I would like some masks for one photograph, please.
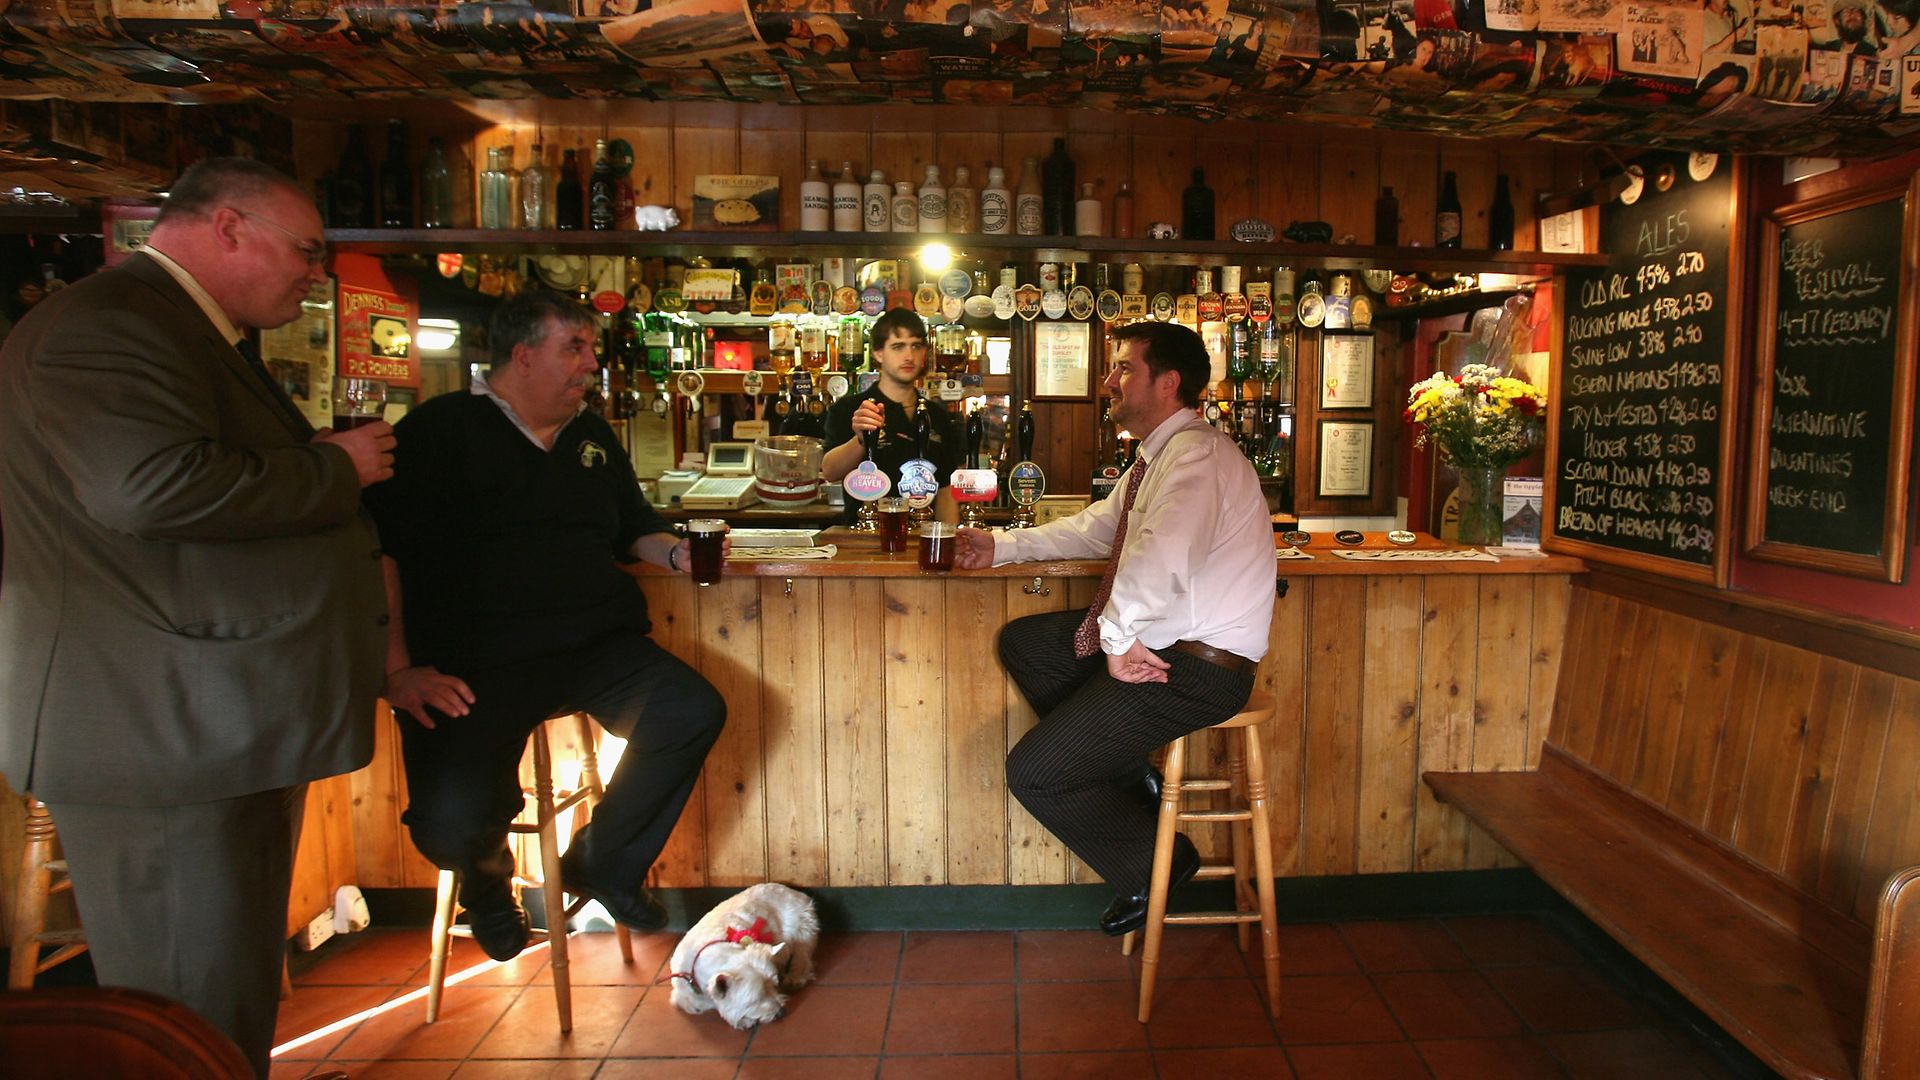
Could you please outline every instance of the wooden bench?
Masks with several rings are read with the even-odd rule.
[[[1920,651],[1899,635],[1808,621],[1667,583],[1598,571],[1574,590],[1549,734],[1537,770],[1494,773],[1427,772],[1425,782],[1769,1066],[1789,1078],[1920,1078],[1920,925],[1920,840]]]

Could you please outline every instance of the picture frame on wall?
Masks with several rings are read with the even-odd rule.
[[[1319,424],[1317,494],[1324,498],[1370,497],[1372,493],[1374,426],[1373,421],[1349,421],[1327,420]]]
[[[1033,326],[1034,341],[1032,395],[1035,400],[1089,400],[1092,390],[1091,347],[1091,329],[1088,323],[1074,321],[1038,321]]]
[[[1374,403],[1374,338],[1371,333],[1357,334],[1323,333],[1321,337],[1320,393],[1319,406],[1322,410],[1371,409]]]

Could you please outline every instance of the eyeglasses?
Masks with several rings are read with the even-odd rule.
[[[305,258],[310,267],[321,267],[327,261],[329,253],[325,244],[303,239],[291,231],[256,213],[235,207],[234,212],[251,221],[264,224],[288,238],[297,252]]]

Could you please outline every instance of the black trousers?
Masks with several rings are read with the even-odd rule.
[[[293,858],[305,806],[306,784],[211,802],[176,806],[132,807],[61,803],[49,805],[70,870],[75,898],[99,984],[150,990],[189,1006],[236,1042],[259,1077],[268,1077],[286,946],[286,926]]]
[[[1026,616],[1004,626],[998,641],[1003,664],[1041,719],[1010,752],[1007,764],[1008,788],[1027,810],[1092,868],[1122,893],[1144,893],[1150,880],[1156,818],[1135,793],[1149,753],[1184,735],[1228,719],[1244,706],[1254,686],[1252,673],[1236,673],[1190,654],[1170,650],[1159,654],[1171,664],[1166,683],[1129,684],[1111,678],[1102,653],[1083,659],[1074,656],[1073,637],[1086,612],[1074,610]]]
[[[588,826],[573,839],[582,872],[599,887],[636,892],[670,836],[725,720],[725,701],[705,678],[643,634],[629,632],[612,635],[572,653],[486,668],[447,671],[466,680],[476,698],[467,717],[435,716],[432,729],[398,712],[410,801],[402,819],[419,851],[435,865],[461,874],[461,903],[474,907],[500,902],[514,869],[507,828],[524,804],[517,770],[529,734],[544,720],[577,712],[589,713],[606,731],[627,740],[627,747]]]

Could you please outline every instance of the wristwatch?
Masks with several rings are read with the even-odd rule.
[[[679,572],[679,567],[677,563],[678,546],[677,541],[669,550],[667,562],[670,570],[674,572]]]

